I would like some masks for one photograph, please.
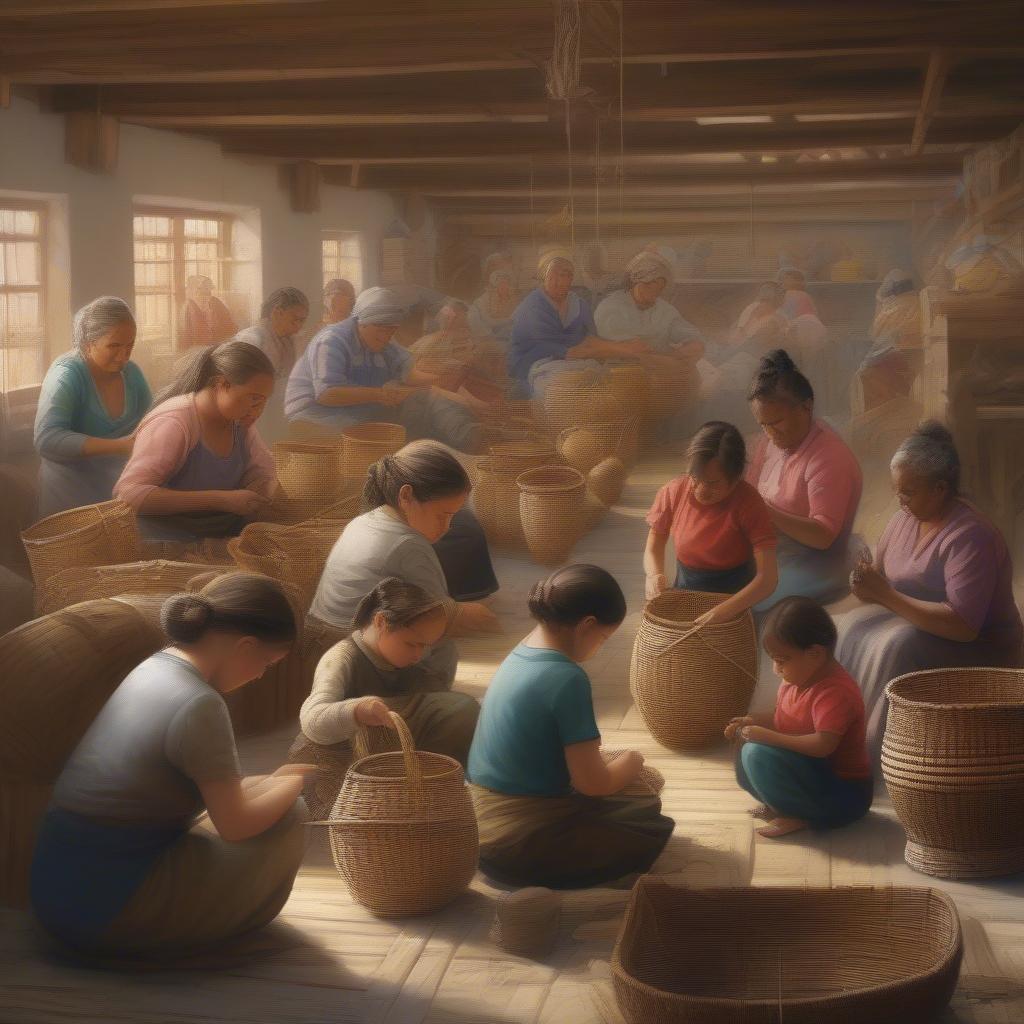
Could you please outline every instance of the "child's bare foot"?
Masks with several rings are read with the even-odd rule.
[[[769,822],[776,818],[776,814],[767,804],[760,804],[750,809],[746,812],[754,819]]]
[[[763,837],[775,839],[804,829],[808,827],[807,822],[800,819],[779,817],[771,821],[764,827],[757,829],[757,833]]]

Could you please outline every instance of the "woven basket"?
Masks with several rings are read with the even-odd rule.
[[[676,751],[699,749],[723,741],[723,730],[731,718],[746,714],[757,679],[758,662],[755,625],[749,611],[729,622],[694,629],[694,620],[724,600],[728,596],[692,591],[668,590],[650,602],[645,608],[634,646],[630,674],[632,696],[652,736],[661,744]]]
[[[687,364],[678,364],[671,373],[658,372],[650,375],[646,403],[643,407],[646,420],[655,421],[674,417],[696,404],[699,395],[700,381],[699,374],[695,367]]]
[[[606,388],[619,402],[624,409],[631,412],[643,409],[647,400],[649,389],[649,375],[640,365],[627,365],[610,369],[605,379]]]
[[[895,809],[908,835],[905,858],[910,866],[927,874],[949,878],[984,878],[1024,871],[1024,834],[1019,823],[1024,812],[1024,670],[985,668],[923,670],[898,677],[887,685],[889,708],[882,753],[882,770]]]
[[[517,478],[520,513],[526,545],[533,559],[543,565],[556,565],[565,561],[586,528],[584,517],[586,494],[586,483],[581,473],[571,467],[545,466],[526,471]]]
[[[610,422],[569,428],[561,432],[558,438],[557,448],[566,463],[584,474],[606,459],[615,457],[628,464],[634,463],[637,453],[639,420],[620,419]]]
[[[516,483],[518,476],[529,469],[550,464],[557,459],[553,446],[545,440],[530,439],[516,442],[508,441],[493,445],[488,456],[476,460],[473,472],[473,499],[474,511],[484,530],[489,542],[497,546],[519,549],[526,548],[519,507],[519,490]]]
[[[315,502],[325,506],[338,498],[342,483],[341,447],[336,443],[318,443],[307,441],[279,441],[272,446],[277,476],[283,498],[293,501]]]
[[[590,492],[605,506],[610,507],[616,503],[621,496],[628,474],[628,470],[622,461],[614,456],[604,460],[591,469],[587,477],[587,485]]]
[[[550,430],[559,431],[582,425],[602,423],[624,418],[626,411],[621,404],[592,372],[567,372],[561,374],[549,383],[544,398],[544,418]]]
[[[342,471],[345,478],[349,480],[362,481],[366,476],[368,468],[382,458],[395,453],[406,444],[406,429],[399,425],[387,423],[365,423],[346,428],[342,434]]]
[[[697,890],[674,886],[648,875],[636,882],[611,960],[613,983],[620,1010],[629,1024],[854,1024],[922,1024],[940,1019],[956,988],[963,951],[962,934],[955,904],[946,894],[928,888],[717,888]]]
[[[380,917],[415,915],[439,910],[467,889],[476,869],[478,857],[478,830],[462,767],[454,759],[438,754],[414,751],[412,738],[401,716],[391,712],[391,719],[401,739],[402,751],[370,755],[351,765],[328,824],[333,857],[355,900]]]
[[[43,588],[51,576],[67,568],[128,563],[139,560],[140,542],[135,511],[122,501],[108,501],[55,514],[40,521],[21,533],[36,588]]]

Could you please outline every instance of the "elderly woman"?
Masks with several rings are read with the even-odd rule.
[[[477,451],[481,441],[481,428],[469,410],[451,399],[444,377],[420,371],[413,366],[413,356],[392,339],[407,310],[392,290],[375,286],[360,294],[350,318],[320,330],[296,364],[288,383],[284,408],[289,421],[303,421],[339,431],[353,424],[369,422],[396,422],[405,426],[410,439],[431,438],[465,451]]]
[[[323,306],[322,325],[328,325],[341,322],[350,316],[356,299],[356,292],[351,282],[345,279],[331,279],[325,284],[323,292]]]
[[[866,560],[851,573],[851,590],[864,606],[836,617],[840,637],[835,657],[858,680],[866,702],[869,746],[877,757],[885,725],[886,710],[885,687],[895,677],[906,672],[933,668],[975,666],[1020,667],[1024,632],[1012,589],[1013,570],[1007,546],[997,528],[959,494],[960,463],[950,432],[933,421],[922,425],[900,445],[891,462],[892,482],[901,506],[881,535],[873,564]]]
[[[895,398],[909,396],[921,364],[921,318],[920,303],[911,276],[895,268],[887,274],[876,294],[876,313],[872,328],[873,345],[857,371],[863,395],[863,411],[867,411]]]
[[[95,299],[76,313],[73,328],[74,350],[55,359],[43,382],[35,419],[34,442],[40,457],[39,486],[39,515],[44,516],[72,508],[109,500],[115,484],[133,447],[136,429],[151,404],[151,394],[143,373],[130,358],[136,337],[136,324],[130,307],[120,298],[106,296]]]
[[[529,293],[518,306],[514,314],[509,359],[510,374],[533,396],[542,398],[551,378],[570,369],[599,368],[604,360],[633,359],[652,354],[652,346],[642,339],[614,342],[598,337],[588,304],[571,290],[575,269],[573,261],[567,250],[554,250],[543,254],[537,270],[542,285]]]
[[[213,294],[213,283],[209,277],[194,274],[186,280],[186,300],[180,312],[180,324],[178,338],[178,348],[204,347],[217,344],[232,337],[238,329],[225,304]]]
[[[848,548],[862,489],[862,474],[854,453],[831,428],[814,416],[814,389],[785,351],[775,350],[763,359],[748,392],[750,407],[764,434],[754,451],[745,476],[765,500],[779,536],[778,556],[779,582],[773,594],[754,608],[762,613],[787,596],[806,596],[825,603],[846,593],[849,569]]]
[[[513,315],[519,302],[519,296],[514,287],[514,277],[511,270],[499,266],[489,274],[487,290],[472,303],[469,310],[469,326],[474,335],[482,337],[493,337],[507,349],[511,339]]]

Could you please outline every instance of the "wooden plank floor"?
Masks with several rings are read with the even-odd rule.
[[[440,914],[417,920],[381,922],[353,903],[332,865],[323,835],[318,830],[281,921],[265,933],[260,951],[238,965],[207,970],[125,974],[89,971],[60,962],[40,944],[25,913],[0,912],[0,1024],[51,1024],[57,1022],[184,1024],[233,1021],[255,1024],[464,1024],[612,1024],[619,1021],[607,964],[627,896],[625,890],[603,889],[565,895],[559,942],[551,957],[540,963],[505,955],[488,937],[499,891],[478,877],[470,892]],[[961,984],[947,1021],[1004,1024],[1024,1020],[1024,880],[972,884],[939,883],[914,873],[902,863],[903,833],[883,795],[865,822],[832,834],[800,834],[776,843],[756,836],[746,810],[752,802],[736,787],[726,749],[699,756],[678,756],[659,747],[647,733],[628,695],[628,665],[642,598],[640,555],[646,530],[643,517],[657,487],[674,471],[671,461],[646,464],[631,478],[621,504],[576,549],[574,558],[604,565],[619,577],[630,601],[630,616],[620,631],[589,666],[600,725],[608,746],[637,746],[666,776],[665,809],[679,824],[656,869],[690,885],[739,884],[781,885],[936,884],[954,895],[963,918],[968,948]],[[480,697],[496,665],[529,628],[524,602],[530,585],[543,572],[523,559],[498,558],[502,590],[493,602],[508,630],[503,637],[464,640],[457,688]],[[295,732],[293,726],[244,744],[243,759],[248,772],[279,765]],[[883,477],[865,498],[862,530],[872,542],[889,514],[887,482]],[[777,683],[763,670],[754,705],[770,707]]]

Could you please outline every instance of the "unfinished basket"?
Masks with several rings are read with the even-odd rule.
[[[345,429],[342,434],[342,471],[345,478],[349,480],[362,481],[366,476],[368,468],[382,458],[395,453],[406,444],[406,430],[403,426],[387,423],[366,423],[352,426]]]
[[[503,894],[497,901],[495,919],[491,933],[493,941],[512,955],[539,959],[548,955],[554,947],[561,918],[562,895],[545,887],[528,887]]]
[[[746,714],[756,682],[758,662],[755,627],[749,611],[729,622],[696,628],[693,620],[723,601],[727,595],[669,589],[645,607],[634,646],[630,674],[632,696],[652,736],[661,744],[676,751],[698,749],[723,741],[724,728],[731,718]]]
[[[563,466],[546,466],[526,471],[517,478],[520,513],[526,545],[535,561],[545,565],[558,565],[566,560],[575,544],[586,530],[585,518],[586,484],[583,476],[577,470]]]
[[[931,875],[948,878],[984,878],[1024,871],[1024,834],[1019,823],[1024,812],[1024,670],[988,668],[922,670],[895,678],[886,688],[889,706],[882,753],[882,770],[895,809],[907,833],[906,861],[912,868]]]
[[[460,764],[447,756],[414,750],[412,738],[402,717],[392,712],[390,717],[401,739],[401,752],[373,754],[354,763],[348,772],[328,824],[333,857],[355,900],[379,916],[390,917],[427,913],[444,907],[468,887],[478,862],[478,834],[476,820]]]
[[[628,471],[625,465],[619,458],[611,457],[604,460],[591,469],[587,477],[587,486],[591,493],[604,505],[610,507],[616,503],[621,496],[628,475]]]
[[[342,484],[341,447],[336,443],[322,443],[290,440],[274,442],[273,449],[277,478],[284,498],[294,501],[316,502],[322,505],[328,505],[338,497]]]
[[[686,889],[647,875],[638,879],[610,963],[618,1005],[628,1024],[866,1024],[926,1024],[938,1020],[956,988],[964,946],[956,906],[946,894],[927,888],[793,888],[785,887]]]
[[[50,577],[63,570],[74,567],[119,564],[139,560],[140,541],[134,509],[123,502],[115,500],[69,510],[47,517],[21,533],[36,588],[43,588]]]

